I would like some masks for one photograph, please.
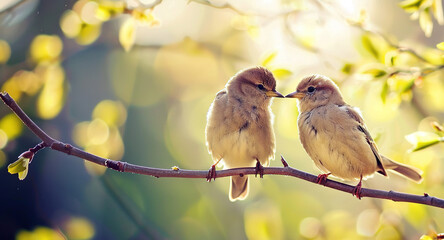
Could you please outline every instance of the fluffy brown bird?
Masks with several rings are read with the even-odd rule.
[[[353,107],[345,103],[339,90],[336,84],[326,76],[318,75],[312,75],[303,79],[298,85],[296,91],[286,96],[292,98],[298,98],[299,102],[298,107],[299,111],[298,126],[300,139],[304,148],[319,169],[325,173],[318,176],[318,183],[325,184],[327,177],[331,174],[339,178],[346,180],[360,179],[356,187],[353,194],[360,198],[361,184],[363,178],[370,176],[377,172],[387,177],[386,169],[395,171],[400,174],[414,181],[419,182],[422,180],[419,170],[413,168],[393,161],[386,157],[380,154],[375,143],[367,129],[361,116],[359,109]]]
[[[276,91],[276,82],[271,72],[264,68],[260,67],[253,67],[239,72],[229,80],[224,89],[217,93],[216,97],[210,107],[207,115],[206,136],[206,142],[209,152],[212,156],[214,163],[210,169],[207,180],[215,179],[215,166],[221,161],[223,161],[224,169],[242,167],[251,167],[256,166],[259,172],[263,165],[268,167],[270,159],[274,158],[275,146],[275,135],[272,127],[273,117],[270,106],[272,97],[283,97],[280,93]],[[232,201],[245,199],[249,191],[248,176],[232,176],[229,194],[229,199]]]

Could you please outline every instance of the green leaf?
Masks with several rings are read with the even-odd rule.
[[[11,174],[17,174],[18,172],[19,179],[22,180],[27,176],[29,163],[30,159],[28,158],[22,157],[15,161],[15,162],[8,165],[8,172]]]
[[[399,54],[398,50],[390,50],[392,51],[388,51],[385,55],[385,60],[384,62],[386,66],[393,66],[395,65],[395,61],[397,58]]]
[[[389,86],[387,82],[388,81],[384,81],[384,82],[381,92],[381,99],[384,104],[386,103],[386,100],[389,93]]]
[[[415,79],[411,79],[411,80],[404,82],[405,83],[401,85],[400,89],[400,93],[404,93],[410,91],[414,85],[415,83]]]
[[[388,80],[391,89],[396,92],[400,94],[405,93],[411,90],[414,85],[416,77],[410,74],[398,74],[391,75]]]
[[[431,146],[444,141],[444,138],[434,133],[428,132],[418,131],[405,136],[406,140],[413,145],[413,149],[408,150],[412,152],[420,150]]]
[[[362,72],[362,74],[367,74],[371,75],[375,78],[378,78],[383,76],[387,74],[387,72],[381,69],[373,68],[374,69],[369,69]]]
[[[23,162],[24,158],[21,158],[16,161],[8,165],[8,172],[11,174],[15,174],[19,172],[24,171],[26,168],[27,167],[23,165]]]
[[[278,79],[284,79],[289,77],[293,74],[292,73],[290,70],[283,68],[276,68],[278,69],[273,69],[272,72],[274,76]]]
[[[379,55],[378,51],[373,43],[371,39],[368,35],[363,35],[361,39],[363,46],[367,51],[377,59],[379,59]]]
[[[277,52],[271,52],[270,54],[266,55],[266,57],[262,60],[261,65],[262,66],[267,67],[270,63],[271,62],[274,60],[277,54]]]
[[[423,0],[406,0],[399,3],[400,7],[404,9],[407,12],[413,12],[418,10]]]
[[[436,47],[441,50],[444,51],[444,42],[442,42],[438,44],[437,43]]]
[[[354,65],[350,63],[345,63],[341,70],[343,73],[347,74],[351,74],[352,70],[353,72]]]

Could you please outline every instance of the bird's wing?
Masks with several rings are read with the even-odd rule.
[[[235,121],[236,117],[232,115],[234,106],[231,105],[229,101],[227,92],[226,90],[222,90],[218,92],[209,110],[207,117],[207,122],[205,134],[206,134],[206,144],[210,153],[216,161],[217,161],[224,157],[225,150],[225,145],[220,142],[231,136],[231,133],[237,132],[243,129],[245,122],[241,122],[240,118],[238,122]]]
[[[376,159],[378,168],[379,168],[378,172],[383,175],[387,177],[387,174],[384,167],[382,163],[382,159],[379,153],[376,145],[373,139],[368,131],[362,118],[357,109],[354,108],[350,106],[345,106],[346,110],[346,111],[350,117],[356,121],[358,126],[357,125],[358,130],[364,133],[366,137],[367,142],[369,145]]]

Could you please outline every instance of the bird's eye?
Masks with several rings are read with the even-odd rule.
[[[307,92],[312,93],[315,91],[315,87],[311,86],[309,88],[308,86]]]
[[[257,85],[258,89],[263,90],[265,90],[265,87],[261,84],[259,84]]]

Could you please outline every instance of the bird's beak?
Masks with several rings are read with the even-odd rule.
[[[305,93],[296,91],[294,92],[289,94],[284,97],[289,98],[296,98],[300,99],[304,97],[305,95]]]
[[[268,90],[270,91],[266,91],[266,95],[269,97],[275,97],[284,98],[284,96],[280,93],[275,90]]]

